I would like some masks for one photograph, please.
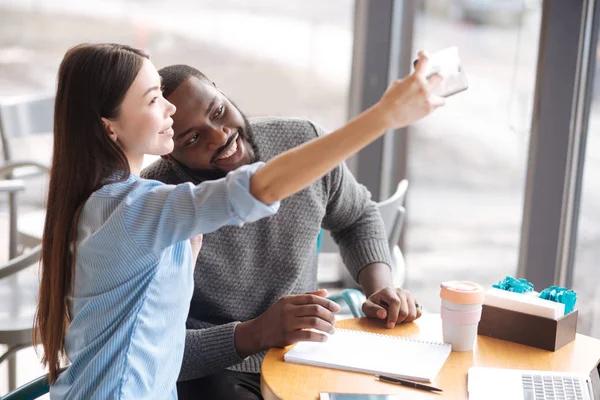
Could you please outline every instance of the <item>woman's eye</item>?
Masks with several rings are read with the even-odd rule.
[[[199,138],[199,134],[197,133],[195,133],[186,144],[186,146],[190,145],[195,142]]]
[[[151,100],[150,104],[154,104],[158,98],[159,97],[155,97]]]
[[[216,118],[220,116],[223,112],[224,108],[224,105],[220,105],[215,113],[214,118]]]

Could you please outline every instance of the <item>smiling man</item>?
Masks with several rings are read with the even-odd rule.
[[[397,323],[417,319],[421,314],[411,293],[392,286],[391,263],[383,222],[369,192],[356,181],[346,166],[342,164],[311,186],[283,201],[277,215],[242,227],[226,227],[205,236],[195,271],[195,288],[187,324],[186,347],[177,390],[180,398],[241,399],[260,399],[260,366],[266,350],[300,341],[322,341],[324,336],[306,328],[332,333],[338,306],[325,298],[326,292],[317,290],[317,237],[321,228],[329,230],[338,245],[346,267],[363,288],[368,298],[362,309],[368,317],[382,319],[390,329]],[[285,151],[324,134],[322,129],[307,120],[286,118],[260,118],[249,120],[205,75],[190,66],[174,65],[158,71],[163,78],[164,96],[177,107],[173,120],[175,146],[172,154],[156,162],[141,173],[143,177],[173,184],[189,181],[194,183],[221,178],[234,169],[258,160],[266,161]]]

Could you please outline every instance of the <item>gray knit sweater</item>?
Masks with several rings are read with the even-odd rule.
[[[362,268],[376,261],[391,264],[383,223],[368,190],[357,182],[345,165],[341,165],[306,189],[282,201],[279,211],[276,215],[242,227],[225,227],[205,236],[195,269],[195,287],[188,319],[185,352],[179,380],[190,380],[211,374],[223,369],[255,373],[259,373],[264,352],[242,359],[237,353],[234,343],[234,329],[239,322],[252,319],[262,314],[279,299],[287,295],[298,294],[317,289],[317,237],[321,228],[329,230],[338,245],[345,264],[355,280]],[[291,148],[323,134],[322,129],[303,119],[261,118],[250,120],[261,161],[266,161]],[[199,183],[182,168],[165,160],[159,160],[142,172],[142,177],[173,184],[189,181]]]

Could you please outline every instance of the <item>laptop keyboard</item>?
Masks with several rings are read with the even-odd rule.
[[[562,376],[548,376],[533,374],[522,374],[522,380],[525,400],[584,400],[583,389],[580,384],[580,380]]]

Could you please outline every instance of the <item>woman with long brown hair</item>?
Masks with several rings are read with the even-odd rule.
[[[282,154],[267,163],[256,163],[231,172],[225,178],[195,186],[188,184],[173,186],[138,178],[145,154],[165,155],[173,150],[172,116],[176,108],[162,97],[160,77],[145,53],[129,46],[113,44],[83,44],[67,51],[59,69],[55,113],[54,144],[42,257],[42,277],[36,325],[44,350],[43,362],[50,369],[51,397],[70,399],[177,398],[176,383],[183,352],[186,319],[193,288],[193,266],[200,247],[200,234],[213,231],[224,225],[241,225],[276,213],[280,200],[302,189],[388,130],[405,126],[426,115],[442,104],[444,100],[429,93],[436,83],[425,79],[426,58],[423,54],[414,74],[392,85],[377,104],[337,131]],[[65,355],[72,364],[58,375]]]

